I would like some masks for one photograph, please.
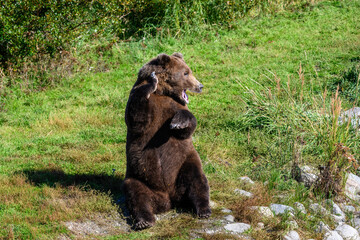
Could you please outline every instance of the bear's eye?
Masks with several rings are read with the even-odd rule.
[[[189,75],[189,72],[185,72],[184,75],[187,76]]]

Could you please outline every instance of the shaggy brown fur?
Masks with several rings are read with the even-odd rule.
[[[123,186],[127,204],[134,221],[134,229],[142,229],[154,225],[155,221],[154,214],[164,212],[177,205],[193,208],[197,215],[202,218],[210,217],[211,211],[209,205],[209,186],[201,166],[201,160],[193,145],[191,136],[196,127],[196,119],[186,106],[187,100],[186,89],[196,92],[201,92],[203,85],[195,79],[180,53],[175,53],[172,55],[160,54],[140,69],[137,80],[131,91],[127,105],[125,117],[128,130],[126,147],[127,159],[127,165],[126,176]]]

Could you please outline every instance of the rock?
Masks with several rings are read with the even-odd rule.
[[[312,213],[316,214],[327,215],[329,214],[328,210],[323,207],[320,204],[316,203],[312,203],[314,204],[310,204],[309,208]]]
[[[236,194],[241,196],[250,198],[253,197],[253,194],[249,192],[239,189],[235,189],[234,191]]]
[[[326,233],[331,232],[331,230],[328,225],[327,225],[321,221],[320,221],[317,226],[315,230],[316,233]]]
[[[343,240],[343,238],[335,231],[331,231],[327,233],[324,236],[323,240]]]
[[[345,214],[341,209],[336,203],[333,203],[332,208],[332,213],[334,214],[345,218],[346,215]]]
[[[229,222],[234,222],[235,221],[235,217],[231,215],[228,215],[224,216],[224,219]]]
[[[294,220],[287,222],[287,226],[288,225],[290,229],[297,229],[298,227],[298,225],[296,221]]]
[[[206,228],[205,233],[211,235],[216,234],[221,232],[221,230],[215,229],[207,229]]]
[[[251,226],[249,224],[243,223],[231,223],[226,225],[225,224],[224,228],[229,231],[231,231],[237,233],[242,233],[250,229]]]
[[[216,208],[217,206],[217,205],[214,201],[210,200],[209,203],[210,208]]]
[[[295,205],[295,210],[296,208],[297,212],[302,212],[300,213],[306,214],[307,212],[305,207],[302,203],[296,202],[295,201],[294,207]]]
[[[341,224],[343,225],[339,225],[334,231],[335,231],[345,240],[359,240],[359,234],[355,228],[351,227],[352,226],[345,224]]]
[[[354,218],[351,220],[351,222],[352,226],[358,230],[360,233],[360,218],[358,217]]]
[[[302,166],[300,167],[297,165],[293,167],[292,171],[292,175],[295,180],[302,183],[307,187],[311,187],[315,182],[318,178],[319,171],[316,169],[312,167],[308,166]]]
[[[331,213],[335,215],[343,218],[344,220],[346,216],[345,214],[338,205],[331,200],[332,199],[327,199],[326,202],[330,207],[331,211]]]
[[[349,205],[345,205],[344,207],[343,205],[343,210],[347,213],[354,213],[356,210],[354,206]]]
[[[257,211],[259,214],[265,218],[270,218],[274,217],[274,215],[270,208],[265,206],[252,206],[250,209]]]
[[[224,208],[221,210],[221,212],[226,213],[231,213],[232,211],[230,209]]]
[[[360,189],[360,177],[357,176],[351,173],[348,176],[345,186],[345,194],[351,199],[356,201],[360,201],[360,195],[359,197]]]
[[[360,125],[360,107],[354,107],[344,112],[340,115],[338,120],[339,124],[343,124],[343,123],[347,124],[348,123],[348,119],[350,118],[351,124],[353,128],[358,129]]]
[[[239,178],[239,179],[242,183],[250,185],[252,185],[256,183],[249,178],[250,177],[244,176],[242,177]]]
[[[92,220],[86,219],[79,221],[68,221],[63,223],[67,228],[69,230],[77,237],[82,236],[82,238],[92,235],[93,236],[103,236],[116,234],[119,230],[125,232],[130,231],[130,226],[122,216],[119,213],[115,212],[109,215],[107,214],[94,214]]]
[[[340,216],[333,214],[330,215],[330,216],[333,221],[339,224],[343,222],[345,222],[345,220],[346,220],[344,216]]]
[[[258,223],[257,224],[257,228],[262,229],[264,229],[265,225],[264,223],[260,222]]]
[[[272,204],[271,203],[270,208],[274,213],[276,215],[282,215],[288,213],[292,213],[292,214],[294,213],[294,209],[291,207],[286,205],[278,204]]]
[[[296,231],[292,231],[288,232],[284,237],[283,240],[299,240],[301,239],[299,235]]]

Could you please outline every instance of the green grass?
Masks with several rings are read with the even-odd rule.
[[[292,180],[286,180],[296,154],[300,154],[302,163],[322,164],[326,159],[326,132],[320,132],[325,125],[318,122],[316,112],[322,108],[322,95],[325,87],[341,78],[342,74],[359,62],[358,57],[360,53],[360,1],[325,1],[304,12],[284,12],[273,16],[242,20],[229,31],[213,26],[198,26],[192,34],[173,37],[157,35],[138,42],[120,42],[100,54],[93,49],[106,43],[81,43],[73,54],[80,59],[76,67],[80,71],[71,77],[62,79],[56,86],[40,91],[27,91],[17,86],[4,90],[8,94],[0,97],[0,171],[0,238],[51,239],[63,234],[71,234],[62,223],[71,220],[90,219],[98,213],[109,214],[121,210],[116,203],[121,196],[120,185],[125,173],[126,159],[125,153],[126,127],[124,120],[124,112],[129,92],[136,79],[137,71],[150,59],[160,53],[182,52],[195,75],[205,86],[203,94],[190,94],[189,107],[199,121],[194,136],[194,144],[203,161],[203,167],[211,185],[211,198],[222,206],[231,208],[238,199],[233,196],[233,190],[240,187],[237,178],[244,175],[260,181],[269,180],[268,191],[276,198],[278,193],[286,194],[289,200],[280,200],[290,204],[296,201],[305,201],[309,196],[308,190]],[[186,239],[192,226],[198,224],[185,214],[174,223],[160,222],[156,229],[129,233],[114,233],[114,239],[136,239],[156,237]],[[360,156],[359,135],[350,130],[348,144],[357,160]],[[301,227],[304,236],[312,236],[310,227],[304,223]],[[300,62],[304,73],[304,88],[298,73]],[[343,108],[350,108],[353,102],[343,97]],[[329,92],[326,99],[326,109],[330,107]],[[291,93],[285,92],[289,78]],[[314,120],[305,113],[315,111]],[[273,98],[267,95],[270,87]],[[278,93],[276,79],[280,79]]]

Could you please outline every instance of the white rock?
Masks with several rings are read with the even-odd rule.
[[[299,235],[296,231],[292,231],[288,232],[284,237],[283,240],[299,240],[301,239]]]
[[[242,233],[248,230],[251,226],[249,224],[243,223],[230,223],[232,224],[228,224],[223,227],[227,230],[230,231],[237,233]]]
[[[228,215],[224,216],[224,219],[229,222],[234,222],[235,221],[235,217],[231,215]]]
[[[317,179],[318,177],[319,171],[316,169],[312,167],[308,166],[304,165],[306,166],[300,166],[302,167],[297,166],[295,171],[293,171],[293,177],[294,177],[296,181],[304,183],[305,186],[307,187],[311,187]]]
[[[331,231],[327,233],[324,236],[323,240],[343,240],[343,238],[335,231]]]
[[[343,210],[347,213],[354,213],[356,210],[354,206],[349,205],[345,205],[344,207],[343,205]]]
[[[276,215],[282,215],[288,213],[294,213],[294,209],[291,207],[286,205],[278,204],[272,204],[271,203],[270,208],[274,213]]]
[[[346,219],[345,216],[340,216],[333,214],[330,215],[330,216],[333,221],[339,224],[343,222],[345,222]]]
[[[297,211],[302,213],[305,214],[307,213],[305,206],[301,203],[297,202],[294,203],[295,208]]]
[[[287,222],[287,224],[290,228],[291,229],[297,229],[298,227],[298,225],[296,221],[294,220]]]
[[[321,221],[320,221],[317,226],[315,230],[316,233],[324,233],[331,232],[331,231],[330,227]]]
[[[332,206],[332,213],[336,215],[341,216],[345,218],[346,215],[345,214],[341,209],[336,203],[333,203]]]
[[[255,182],[251,180],[248,176],[242,176],[244,177],[240,177],[239,179],[242,183],[246,184],[253,185]]]
[[[355,228],[351,227],[352,226],[345,224],[341,224],[343,225],[339,225],[335,230],[344,240],[359,240],[359,234]]]
[[[265,226],[265,224],[261,222],[259,222],[258,224],[257,222],[257,226],[259,229],[263,229]]]
[[[342,113],[338,120],[339,124],[347,123],[349,118],[351,118],[351,126],[352,124],[353,128],[358,129],[360,125],[360,107],[354,107]]]
[[[358,230],[359,232],[360,230],[360,218],[358,217],[354,218],[351,220],[351,222],[352,226]]]
[[[232,211],[230,209],[224,208],[221,210],[221,212],[226,213],[231,213]]]
[[[351,199],[356,201],[360,201],[360,195],[359,197],[360,189],[360,177],[357,176],[351,173],[348,176],[345,186],[345,194]]]
[[[221,231],[217,230],[211,229],[208,229],[204,231],[206,232],[205,233],[210,235],[215,234]]]
[[[309,208],[311,212],[317,214],[328,215],[329,213],[326,209],[319,204],[318,203],[314,203],[310,205]]]
[[[244,190],[239,189],[235,189],[234,191],[236,194],[241,196],[250,198],[253,197],[253,194]]]
[[[270,218],[274,217],[274,215],[270,208],[265,206],[253,206],[249,208],[256,211],[261,215],[261,216],[266,218]]]
[[[210,208],[215,208],[217,205],[214,201],[210,200],[209,203]]]

